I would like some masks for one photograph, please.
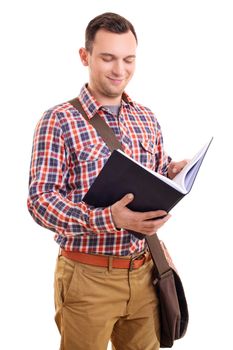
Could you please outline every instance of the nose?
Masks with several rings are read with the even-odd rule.
[[[114,63],[114,64],[112,68],[112,72],[114,75],[119,77],[124,75],[124,62],[120,60],[116,60]]]

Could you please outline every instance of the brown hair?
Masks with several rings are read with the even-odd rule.
[[[134,28],[132,24],[125,18],[115,13],[107,12],[106,12],[92,19],[89,23],[86,29],[85,36],[85,46],[86,50],[90,52],[92,51],[93,43],[96,34],[98,30],[103,29],[104,29],[110,32],[117,33],[125,33],[129,31],[131,31],[133,34],[136,40],[136,42],[138,42],[136,33]]]

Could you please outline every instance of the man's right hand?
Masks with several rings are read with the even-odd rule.
[[[138,212],[130,210],[127,206],[134,198],[133,194],[127,194],[120,200],[115,203],[111,206],[111,211],[113,220],[116,227],[141,233],[149,236],[155,234],[159,228],[163,226],[165,222],[167,222],[171,215],[166,212],[167,211],[161,210],[152,211],[144,212]]]

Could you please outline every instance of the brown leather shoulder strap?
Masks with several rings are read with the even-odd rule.
[[[112,130],[100,116],[97,112],[91,119],[89,119],[80,102],[78,98],[76,98],[69,101],[69,103],[73,105],[73,107],[77,109],[82,115],[86,121],[87,121],[95,128],[98,133],[102,138],[111,151],[111,152],[115,149],[119,149],[123,150],[121,144],[116,137],[113,131]]]
[[[157,233],[153,234],[155,235],[150,236],[146,236],[146,240],[151,253],[152,259],[156,268],[158,276],[160,276],[164,275],[167,271],[171,270],[171,268],[168,263],[164,253],[157,235]]]

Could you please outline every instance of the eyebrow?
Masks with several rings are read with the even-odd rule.
[[[108,57],[116,58],[116,56],[112,54],[104,52],[99,54],[101,55],[99,56]],[[125,57],[123,58],[125,59],[132,58],[136,58],[136,55],[129,55]]]

